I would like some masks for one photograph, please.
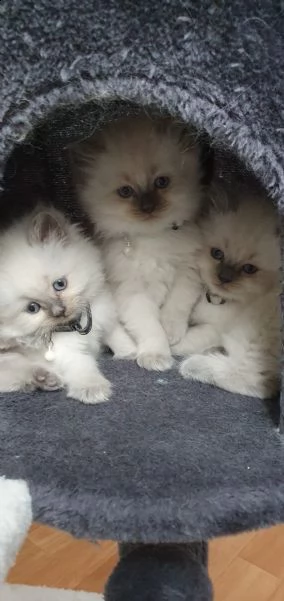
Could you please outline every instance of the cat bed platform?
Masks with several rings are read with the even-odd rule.
[[[75,535],[96,538],[108,538],[128,542],[137,541],[151,543],[201,541],[216,536],[264,526],[284,520],[284,444],[277,427],[277,403],[269,404],[249,398],[230,394],[212,387],[182,380],[176,371],[159,374],[142,370],[135,364],[105,358],[102,364],[103,371],[114,384],[114,395],[108,403],[87,406],[65,398],[64,392],[4,395],[0,402],[0,444],[1,468],[8,477],[26,479],[31,489],[35,519],[70,531]]]

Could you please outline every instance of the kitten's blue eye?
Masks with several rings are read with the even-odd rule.
[[[55,291],[60,291],[64,290],[67,286],[67,279],[63,277],[54,281],[53,284],[52,284]]]
[[[168,187],[170,182],[170,178],[165,176],[159,176],[161,177],[157,177],[154,182],[154,186],[159,189],[163,189]]]
[[[220,261],[224,259],[224,254],[222,250],[217,248],[212,248],[210,252],[211,252],[211,256],[216,260]]]
[[[41,308],[40,304],[36,302],[30,302],[27,307],[26,309],[28,313],[34,314],[39,312]]]
[[[242,266],[242,271],[245,273],[249,275],[256,273],[258,271],[257,267],[252,264],[246,264]]]
[[[122,198],[130,198],[135,195],[135,193],[134,189],[130,186],[121,186],[117,191],[118,195]]]

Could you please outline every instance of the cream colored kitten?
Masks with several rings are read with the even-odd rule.
[[[280,259],[276,212],[270,202],[259,195],[249,195],[241,198],[235,210],[229,209],[222,211],[212,210],[209,216],[201,225],[203,240],[203,249],[198,258],[201,277],[204,285],[204,291],[191,316],[191,326],[186,336],[173,350],[178,354],[191,356],[181,363],[180,373],[185,377],[216,385],[229,391],[262,398],[272,396],[279,389],[280,367],[279,363],[280,353],[279,273]]]
[[[0,308],[0,392],[36,388],[54,389],[59,386],[66,387],[68,396],[86,403],[92,403],[104,400],[110,396],[111,386],[99,369],[96,358],[102,343],[106,343],[119,353],[129,352],[128,344],[133,344],[117,325],[115,310],[111,296],[106,287],[101,262],[100,253],[93,243],[84,237],[77,225],[71,225],[61,213],[52,208],[46,208],[22,219],[0,235],[0,277],[1,285]],[[81,335],[77,332],[55,332],[56,328],[77,320],[84,327],[89,305],[91,309],[93,327],[87,335]]]
[[[200,148],[194,136],[167,118],[154,120],[145,116],[133,119],[125,119],[106,127],[99,137],[77,148],[81,163],[81,182],[78,186],[80,198],[84,208],[94,224],[102,240],[103,255],[108,277],[116,302],[120,319],[137,344],[137,361],[140,366],[152,370],[164,370],[170,368],[173,362],[169,344],[179,341],[186,332],[189,313],[199,293],[199,283],[194,261],[194,255],[199,245],[199,231],[194,221],[200,207],[201,195]]]

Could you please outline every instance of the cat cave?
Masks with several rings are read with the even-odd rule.
[[[64,391],[2,394],[0,398],[0,476],[25,481],[31,494],[34,519],[89,539],[112,539],[120,542],[121,558],[105,589],[106,601],[164,600],[209,601],[214,597],[207,573],[207,541],[213,537],[264,527],[284,521],[284,448],[282,432],[284,405],[279,400],[261,401],[181,378],[176,370],[150,373],[130,361],[114,361],[106,354],[101,361],[102,370],[114,385],[114,394],[107,403],[88,406],[66,398]],[[56,1],[2,0],[0,9],[1,39],[0,161],[2,173],[0,214],[1,228],[43,199],[68,212],[74,220],[84,220],[78,208],[70,167],[68,146],[93,134],[109,121],[144,111],[168,114],[194,126],[206,138],[208,170],[213,156],[221,178],[242,177],[245,171],[264,188],[278,209],[280,228],[282,223],[284,185],[283,126],[284,19],[282,2],[266,0],[260,3],[255,0],[152,1],[86,0],[81,4],[73,0]]]

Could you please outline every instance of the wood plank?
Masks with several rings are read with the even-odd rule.
[[[277,589],[276,591],[268,601],[283,601],[284,599],[284,581],[282,581],[280,585]]]
[[[250,562],[268,572],[279,578],[284,577],[284,526],[279,526],[259,532],[241,552],[240,554],[242,558]]]
[[[222,575],[216,579],[214,588],[215,590],[215,601],[268,601],[272,595],[277,589],[279,585],[279,580],[270,574],[253,565],[241,558],[237,557],[230,565],[226,571]]]
[[[213,540],[209,544],[209,571],[210,577],[214,580],[223,573],[238,555],[254,537],[256,533],[254,531],[236,536],[224,537]]]
[[[117,561],[117,546],[114,542],[106,541],[94,543],[83,540],[77,540],[65,533],[39,524],[33,524],[21,551],[18,556],[16,564],[9,574],[9,582],[33,585],[70,588],[95,592],[102,592],[106,581]],[[284,574],[284,526],[268,530],[218,539],[210,543],[209,550],[210,573],[216,592],[214,601],[284,601],[284,575],[278,578],[278,574]]]

